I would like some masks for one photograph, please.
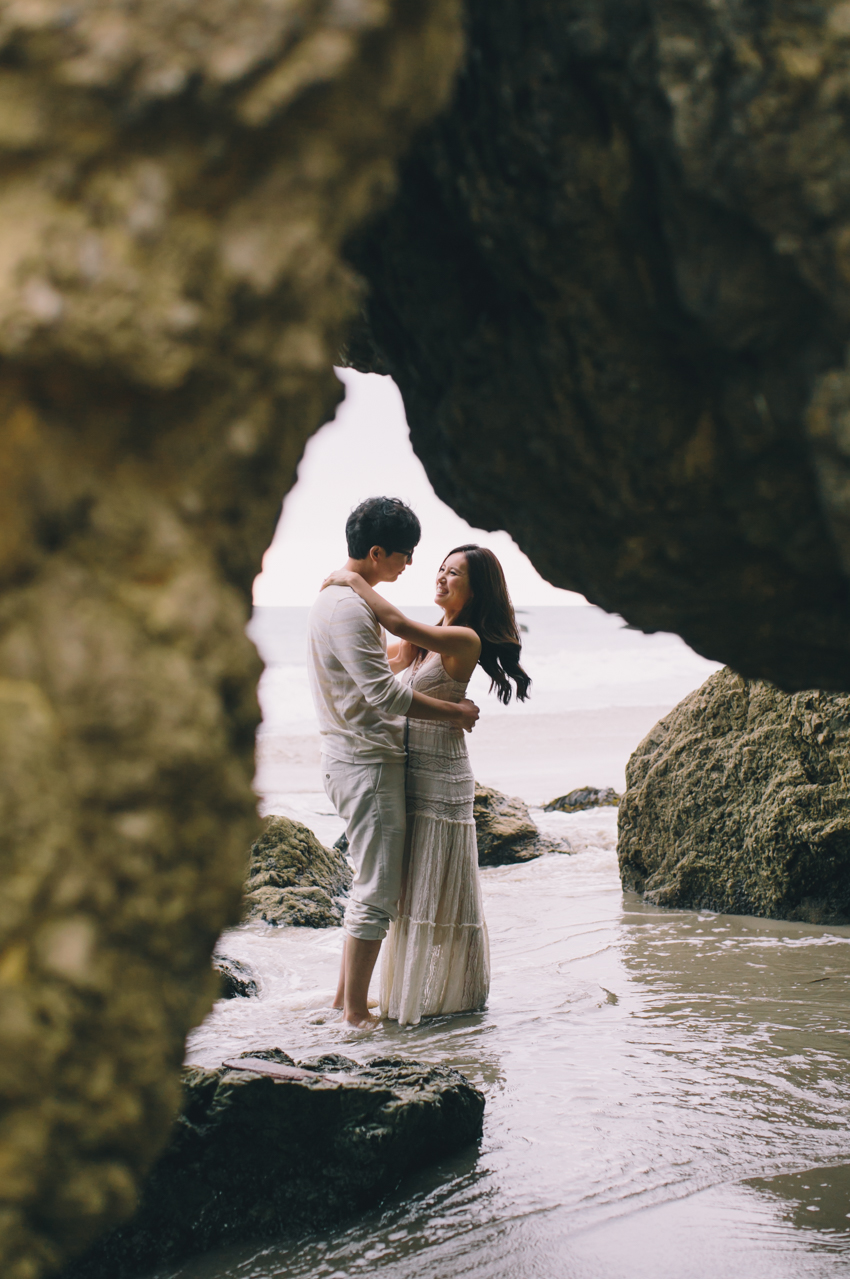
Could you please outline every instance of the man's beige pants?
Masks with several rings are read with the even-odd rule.
[[[398,911],[406,831],[404,762],[349,763],[322,757],[322,773],[325,791],[339,815],[345,822],[349,844],[348,853],[354,864],[355,876],[345,916],[345,929],[350,936],[365,940],[383,940]]]

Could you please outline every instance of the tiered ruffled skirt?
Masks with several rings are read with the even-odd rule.
[[[403,1024],[417,1024],[422,1017],[476,1010],[485,1004],[489,990],[490,969],[488,936],[483,914],[473,813],[474,781],[463,735],[445,725],[410,720],[408,734],[407,819],[405,867],[399,914],[383,947],[380,1014]]]

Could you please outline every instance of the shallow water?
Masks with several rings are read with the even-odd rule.
[[[190,1042],[190,1060],[214,1064],[242,1048],[278,1045],[298,1056],[329,1048],[360,1059],[392,1052],[457,1066],[487,1093],[483,1144],[406,1183],[382,1208],[323,1236],[218,1252],[158,1273],[158,1279],[342,1279],[370,1272],[394,1279],[564,1279],[721,1279],[744,1272],[755,1279],[840,1276],[850,1272],[850,1165],[847,996],[850,985],[850,930],[654,909],[620,890],[616,869],[614,809],[572,815],[536,813],[543,827],[568,836],[575,853],[482,872],[493,955],[492,995],[487,1012],[380,1031],[366,1042],[345,1043],[320,1010],[334,987],[341,932],[244,928],[227,935],[222,948],[258,969],[264,982],[261,999],[222,1001]],[[326,842],[338,829],[320,797],[292,797]]]

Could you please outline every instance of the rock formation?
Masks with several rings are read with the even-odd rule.
[[[567,794],[554,799],[544,806],[544,811],[548,812],[553,811],[574,812],[602,806],[617,806],[622,798],[610,787],[605,788],[583,787],[573,790]]]
[[[623,0],[467,0],[468,54],[449,109],[419,139],[392,207],[352,248],[350,256],[372,286],[363,327],[348,346],[352,365],[391,373],[402,390],[415,447],[438,494],[476,527],[507,529],[548,580],[579,591],[643,629],[676,631],[701,653],[789,688],[850,688],[850,373],[844,357],[850,335],[850,123],[850,8],[844,0],[802,7],[783,0],[768,7],[699,0],[636,4]]]
[[[352,872],[342,852],[324,847],[306,826],[282,816],[275,816],[268,820],[265,830],[252,847],[245,887],[244,918],[261,920],[274,925],[304,925],[314,927],[339,926],[342,922],[345,896],[352,882]]]
[[[549,852],[569,852],[569,847],[550,836],[541,834],[530,815],[527,805],[518,797],[509,797],[494,789],[476,782],[473,811],[476,828],[479,866],[500,865],[529,860]],[[348,848],[347,837],[343,834],[333,847],[343,852]]]
[[[213,957],[213,967],[220,979],[220,998],[249,998],[257,996],[259,992],[259,981],[250,966],[240,961],[216,952]]]
[[[446,98],[461,46],[455,0],[184,0],[101,1],[5,0],[0,5],[0,358],[0,777],[0,1059],[5,1118],[0,1266],[5,1279],[37,1279],[127,1212],[176,1112],[182,1039],[216,995],[209,957],[219,930],[237,917],[246,846],[256,829],[250,783],[258,663],[243,633],[249,587],[308,434],[329,416],[340,392],[330,367],[359,303],[359,283],[339,255],[345,240],[373,289],[364,326],[348,345],[353,364],[393,371],[405,396],[414,443],[439,494],[477,526],[508,528],[544,575],[645,628],[677,631],[700,651],[789,688],[850,688],[850,371],[850,191],[847,98],[850,16],[846,0],[806,7],[611,0],[469,0],[467,65],[448,113],[419,139],[391,213],[355,244],[354,233],[391,193],[396,157]]]
[[[492,788],[476,783],[474,806],[479,866],[493,866],[528,861],[549,852],[568,852],[569,848],[563,843],[541,833],[530,816],[527,805],[519,798],[506,796]]]
[[[185,1073],[183,1109],[169,1145],[153,1171],[135,1216],[63,1273],[63,1279],[128,1279],[190,1254],[239,1240],[279,1236],[289,1231],[327,1224],[373,1206],[407,1174],[461,1149],[481,1136],[484,1096],[456,1070],[396,1058],[372,1060],[365,1066],[337,1054],[299,1063],[306,1073],[287,1080],[229,1069],[190,1069]],[[287,1054],[275,1048],[249,1056],[296,1067]]]
[[[817,923],[850,923],[850,696],[811,691],[788,695],[763,682],[748,682],[726,669],[719,671],[657,724],[632,756],[627,769],[627,790],[620,807],[618,852],[623,883],[658,905],[693,907]]]
[[[461,46],[455,0],[286,0],[161,0],[4,3],[0,4],[0,358],[0,869],[0,1073],[3,1108],[1,1271],[5,1279],[38,1279],[132,1209],[139,1179],[165,1141],[179,1098],[179,1067],[186,1030],[203,1016],[218,992],[209,957],[220,929],[238,918],[246,849],[257,829],[251,783],[258,661],[243,632],[252,582],[307,436],[331,415],[341,393],[331,363],[358,302],[358,282],[339,257],[339,245],[392,188],[395,161],[412,133],[444,101]]]

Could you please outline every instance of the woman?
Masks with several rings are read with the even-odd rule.
[[[485,1003],[489,988],[489,948],[478,874],[476,835],[473,814],[474,782],[463,732],[442,721],[407,721],[407,829],[404,877],[398,915],[384,946],[381,977],[380,1016],[415,1025],[421,1017],[475,1010]],[[519,664],[521,641],[501,565],[492,551],[472,544],[455,548],[444,560],[437,576],[435,601],[443,610],[443,618],[436,627],[414,622],[370,587],[359,574],[340,569],[325,584],[348,585],[369,604],[382,626],[399,640],[387,649],[391,668],[418,691],[449,701],[460,701],[476,665],[481,664],[502,703],[511,701],[513,680],[519,701],[527,698],[530,679]]]

